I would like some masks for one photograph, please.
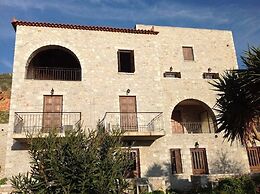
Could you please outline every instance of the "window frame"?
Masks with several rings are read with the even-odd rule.
[[[182,46],[182,50],[183,56],[184,61],[195,61],[194,51],[194,47],[192,46]],[[185,55],[185,51],[184,50],[186,49],[191,49],[191,52],[192,58],[184,58],[188,56]]]
[[[170,149],[171,165],[171,172],[173,175],[176,174],[182,174],[183,172],[182,162],[181,149],[179,148],[172,148],[174,149]]]
[[[206,148],[190,148],[191,157],[192,169],[193,175],[198,175],[209,174],[209,171],[207,159],[207,155]],[[196,159],[194,159],[193,155],[196,155]],[[199,155],[199,152],[203,154],[201,155]],[[201,167],[204,165],[204,168]],[[199,167],[201,168],[196,168]]]
[[[134,50],[122,49],[118,49],[117,53],[118,63],[118,72],[121,73],[126,73],[131,74],[135,73],[135,63],[134,54]],[[122,67],[121,60],[121,56],[120,54],[122,53],[130,53],[130,71],[125,71],[121,70],[123,69]]]
[[[139,178],[141,174],[140,167],[140,153],[139,148],[130,148],[129,151],[129,157],[131,157],[131,154],[134,153],[136,154],[136,159],[135,166],[137,168],[126,173],[125,177],[128,178]],[[130,175],[134,175],[133,177]]]

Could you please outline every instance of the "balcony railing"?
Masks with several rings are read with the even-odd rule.
[[[29,79],[46,80],[58,80],[75,81],[80,81],[81,79],[81,69],[75,68],[62,68],[44,67],[39,67],[28,70],[28,74],[27,78]]]
[[[200,122],[181,122],[181,124],[185,130],[189,133],[202,133],[202,123]]]
[[[26,133],[37,133],[41,132],[46,133],[50,131],[51,130],[55,130],[59,133],[63,133],[67,130],[71,130],[73,129],[80,123],[81,119],[81,112],[16,112],[15,114],[14,129],[14,133],[19,133],[17,134]]]
[[[164,130],[163,125],[163,116],[162,112],[130,112],[132,113],[126,112],[106,112],[105,116],[104,117],[101,122],[107,131],[110,131],[114,129],[118,129],[123,131],[126,132],[157,132],[162,131]]]

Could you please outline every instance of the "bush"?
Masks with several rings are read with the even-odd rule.
[[[19,174],[11,179],[11,183],[18,193],[44,193],[67,194],[73,193],[96,194],[107,194],[122,193],[126,189],[128,185],[124,177],[132,161],[127,150],[122,148],[121,138],[121,134],[116,131],[112,134],[101,130],[95,131],[90,131],[87,135],[84,130],[81,129],[65,133],[65,137],[61,137],[54,133],[50,133],[47,137],[40,136],[37,138],[30,138],[29,153],[31,157],[31,170],[28,174],[24,175]]]
[[[0,179],[0,185],[2,185],[6,184],[6,183],[8,179],[6,178],[2,178],[4,179]]]
[[[155,191],[148,193],[151,194],[164,194],[164,192],[160,190],[155,190]]]
[[[254,181],[248,176],[240,176],[242,177],[232,178],[227,178],[219,181],[218,186],[214,189],[212,193],[221,194],[256,194],[256,190]]]

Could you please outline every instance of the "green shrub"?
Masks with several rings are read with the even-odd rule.
[[[48,136],[43,138],[42,134],[39,134],[38,138],[28,137],[29,147],[29,154],[31,157],[31,171],[24,175],[18,174],[17,176],[13,176],[11,180],[12,185],[17,191],[17,193],[44,193],[67,194],[79,193],[90,194],[109,194],[122,193],[127,189],[128,185],[124,175],[125,175],[133,161],[129,156],[129,150],[125,148],[122,148],[123,145],[121,141],[121,132],[117,131],[114,131],[110,133],[106,132],[101,127],[94,131],[89,131],[87,132],[80,128],[78,130],[66,132],[65,137],[61,137],[57,134],[51,132]]]
[[[242,177],[232,178],[227,178],[219,181],[218,185],[213,191],[214,193],[219,194],[256,194],[255,184],[251,177],[247,176],[240,176]]]
[[[9,112],[7,111],[0,111],[0,122],[1,124],[8,123],[9,117]]]
[[[6,183],[8,179],[6,178],[2,178],[4,179],[0,179],[0,185],[2,185],[6,184]]]
[[[156,190],[152,192],[150,193],[152,194],[164,194],[164,192],[160,190]]]

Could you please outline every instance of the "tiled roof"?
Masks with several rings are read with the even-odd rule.
[[[108,27],[94,26],[77,25],[73,24],[62,24],[56,23],[38,22],[21,21],[14,19],[13,20],[11,23],[16,31],[16,26],[31,26],[40,27],[59,28],[69,29],[82,30],[101,31],[113,32],[124,33],[143,34],[158,35],[156,34],[160,33],[153,30],[145,30],[121,28]]]

